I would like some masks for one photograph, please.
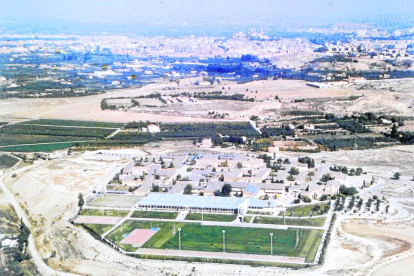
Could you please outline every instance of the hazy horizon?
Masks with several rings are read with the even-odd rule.
[[[273,26],[278,25],[301,25],[308,26],[326,24],[371,24],[381,27],[389,28],[401,26],[406,26],[411,23],[414,9],[414,1],[400,0],[397,5],[394,1],[375,1],[371,0],[363,1],[352,0],[348,1],[302,0],[295,1],[263,0],[254,2],[244,0],[240,1],[230,0],[224,2],[217,0],[204,1],[178,0],[174,1],[168,0],[157,1],[143,0],[139,1],[127,0],[114,1],[106,0],[96,1],[98,0],[82,1],[78,0],[66,1],[40,0],[41,1],[17,0],[4,2],[0,11],[0,21],[3,25],[14,24],[49,27],[62,26],[70,26],[83,23],[111,25],[128,25],[135,26],[143,23],[155,26],[190,26],[194,25],[217,26],[234,25],[238,26],[255,25]]]

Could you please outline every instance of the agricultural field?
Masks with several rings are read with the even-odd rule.
[[[332,139],[318,138],[314,140],[317,143],[328,148],[328,149],[332,151],[341,150],[353,150],[351,149],[363,150],[381,147],[398,143],[398,141],[394,139],[387,137],[363,137],[359,138],[346,138]]]
[[[241,137],[240,136],[252,137],[260,135],[259,134],[256,129],[254,129],[250,123],[246,122],[223,122],[221,123],[186,123],[168,124],[164,124],[160,125],[161,132],[156,135],[165,138],[182,138],[205,137],[210,137],[217,133],[224,135],[235,136]]]
[[[105,128],[123,128],[126,124],[118,123],[107,122],[89,121],[65,120],[45,119],[44,119],[37,119],[39,120],[34,120],[25,122],[25,124],[45,125],[64,126],[77,126],[86,127]]]
[[[291,225],[303,226],[307,226],[322,227],[327,219],[325,217],[311,218],[301,219],[297,218],[293,219],[294,218],[290,218],[270,217],[255,217],[253,223],[262,224]]]
[[[84,142],[58,142],[54,143],[39,144],[31,145],[16,145],[6,146],[0,147],[0,151],[9,152],[51,152],[57,150],[69,148],[78,145],[84,144]]]
[[[233,215],[213,214],[203,214],[203,215],[199,213],[190,213],[186,216],[185,220],[189,220],[202,221],[202,219],[205,221],[216,221],[229,222],[234,221],[237,217],[237,215]]]
[[[218,252],[222,252],[223,235],[221,230],[226,230],[225,236],[226,252],[251,254],[270,255],[270,243],[269,241],[270,233],[274,233],[273,242],[273,251],[274,255],[285,255],[305,258],[307,262],[312,262],[314,258],[322,236],[322,231],[318,230],[292,229],[285,230],[275,229],[248,228],[213,226],[203,226],[197,223],[175,223],[175,229],[181,228],[181,250],[188,250]],[[107,238],[126,250],[132,251],[137,250],[132,245],[120,243],[125,234],[131,233],[134,229],[149,229],[155,227],[160,228],[142,247],[146,248],[167,249],[178,249],[178,232],[173,236],[172,230],[174,223],[139,221],[128,220],[122,227],[118,227],[115,231],[109,234]]]
[[[59,142],[82,141],[90,140],[93,138],[84,137],[62,136],[39,135],[17,134],[2,134],[0,141],[0,146],[19,145],[26,144],[49,143]]]
[[[0,169],[7,168],[14,166],[19,160],[17,158],[7,155],[0,155]]]
[[[82,212],[81,210],[80,215],[91,216],[103,216],[120,217],[124,217],[130,212],[127,210],[110,210],[86,209],[82,209]]]
[[[135,211],[132,215],[131,217],[136,218],[148,218],[167,219],[174,219],[177,217],[178,213],[176,212],[166,212],[148,211]]]
[[[2,129],[3,133],[14,134],[40,135],[60,136],[79,137],[100,138],[104,138],[116,130],[112,128],[98,128],[88,127],[66,126],[58,126],[40,125],[36,125],[26,124],[20,123],[22,124],[16,124],[4,126]]]
[[[139,196],[129,195],[127,195],[105,194],[91,202],[89,205],[97,207],[112,207],[125,208],[129,208],[136,204],[137,203],[143,198]]]

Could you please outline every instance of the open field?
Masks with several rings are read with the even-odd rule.
[[[178,213],[176,212],[165,212],[147,211],[135,211],[132,215],[131,217],[136,218],[148,218],[167,219],[174,219],[177,217]]]
[[[203,215],[199,213],[190,213],[186,216],[185,220],[194,220],[201,221],[203,217],[204,222],[205,221],[216,221],[229,222],[234,221],[237,217],[237,215],[232,215],[212,214],[203,214]]]
[[[326,206],[326,203],[322,203],[320,204],[311,204],[299,206],[290,207],[286,209],[286,216],[291,216],[291,215],[293,211],[293,216],[297,217],[302,216],[310,216],[312,211],[313,215],[316,215],[314,211],[313,213],[312,210],[315,206],[315,205],[319,205],[321,210]],[[281,215],[285,214],[282,212],[278,214]]]
[[[223,239],[222,229],[226,230],[225,236],[226,252],[233,253],[240,253],[266,255],[270,254],[270,233],[274,233],[273,242],[274,245],[273,250],[275,255],[283,255],[301,257],[306,258],[307,263],[313,261],[318,246],[322,235],[322,231],[316,230],[302,230],[290,229],[286,230],[272,229],[248,228],[209,226],[203,226],[197,223],[176,223],[175,229],[181,228],[181,249],[185,250],[221,252],[223,249],[222,245]],[[140,221],[136,221],[128,220],[123,226],[118,228],[107,236],[108,240],[113,240],[120,246],[126,250],[135,250],[129,245],[118,243],[123,239],[125,234],[130,233],[136,229],[149,229],[152,227],[156,227],[160,228],[154,236],[142,246],[145,248],[170,249],[178,249],[178,233],[172,238],[172,229],[174,223]],[[296,245],[296,235],[299,235],[299,241]]]
[[[113,225],[103,224],[84,224],[85,226],[89,228],[96,233],[100,235],[104,234],[105,233],[113,227]]]
[[[101,209],[103,210],[91,209],[82,209],[82,212],[81,210],[80,215],[91,216],[101,216],[120,217],[125,217],[129,212],[130,211],[124,210],[107,210]]]
[[[121,128],[125,126],[125,124],[119,123],[104,122],[94,121],[84,121],[68,120],[64,120],[42,119],[37,119],[39,120],[26,121],[25,124],[40,125],[45,125],[66,126],[77,126],[86,127],[107,128]]]
[[[285,218],[285,219],[277,217],[255,217],[253,223],[264,224],[271,224],[284,225],[284,224],[288,225],[309,226],[321,227],[325,224],[326,218],[324,217],[304,219],[299,219]]]
[[[139,202],[142,198],[143,197],[131,195],[116,195],[106,194],[93,201],[90,205],[98,207],[114,207],[125,208],[129,208]]]
[[[16,158],[8,155],[3,155],[5,154],[1,155],[0,156],[0,169],[4,168],[8,168],[13,166],[20,160]]]

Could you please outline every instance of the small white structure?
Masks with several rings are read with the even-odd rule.
[[[161,131],[159,126],[151,124],[152,125],[149,125],[147,126],[148,132],[153,133],[157,133]]]

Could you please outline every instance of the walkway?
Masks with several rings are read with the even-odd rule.
[[[154,249],[140,248],[134,253],[127,253],[128,255],[141,254],[148,254],[160,256],[190,257],[199,258],[205,258],[222,259],[244,261],[254,261],[271,262],[282,263],[301,264],[305,264],[305,258],[293,257],[276,256],[264,255],[254,255],[238,253],[211,252],[203,251],[192,251],[180,250],[158,249]]]

